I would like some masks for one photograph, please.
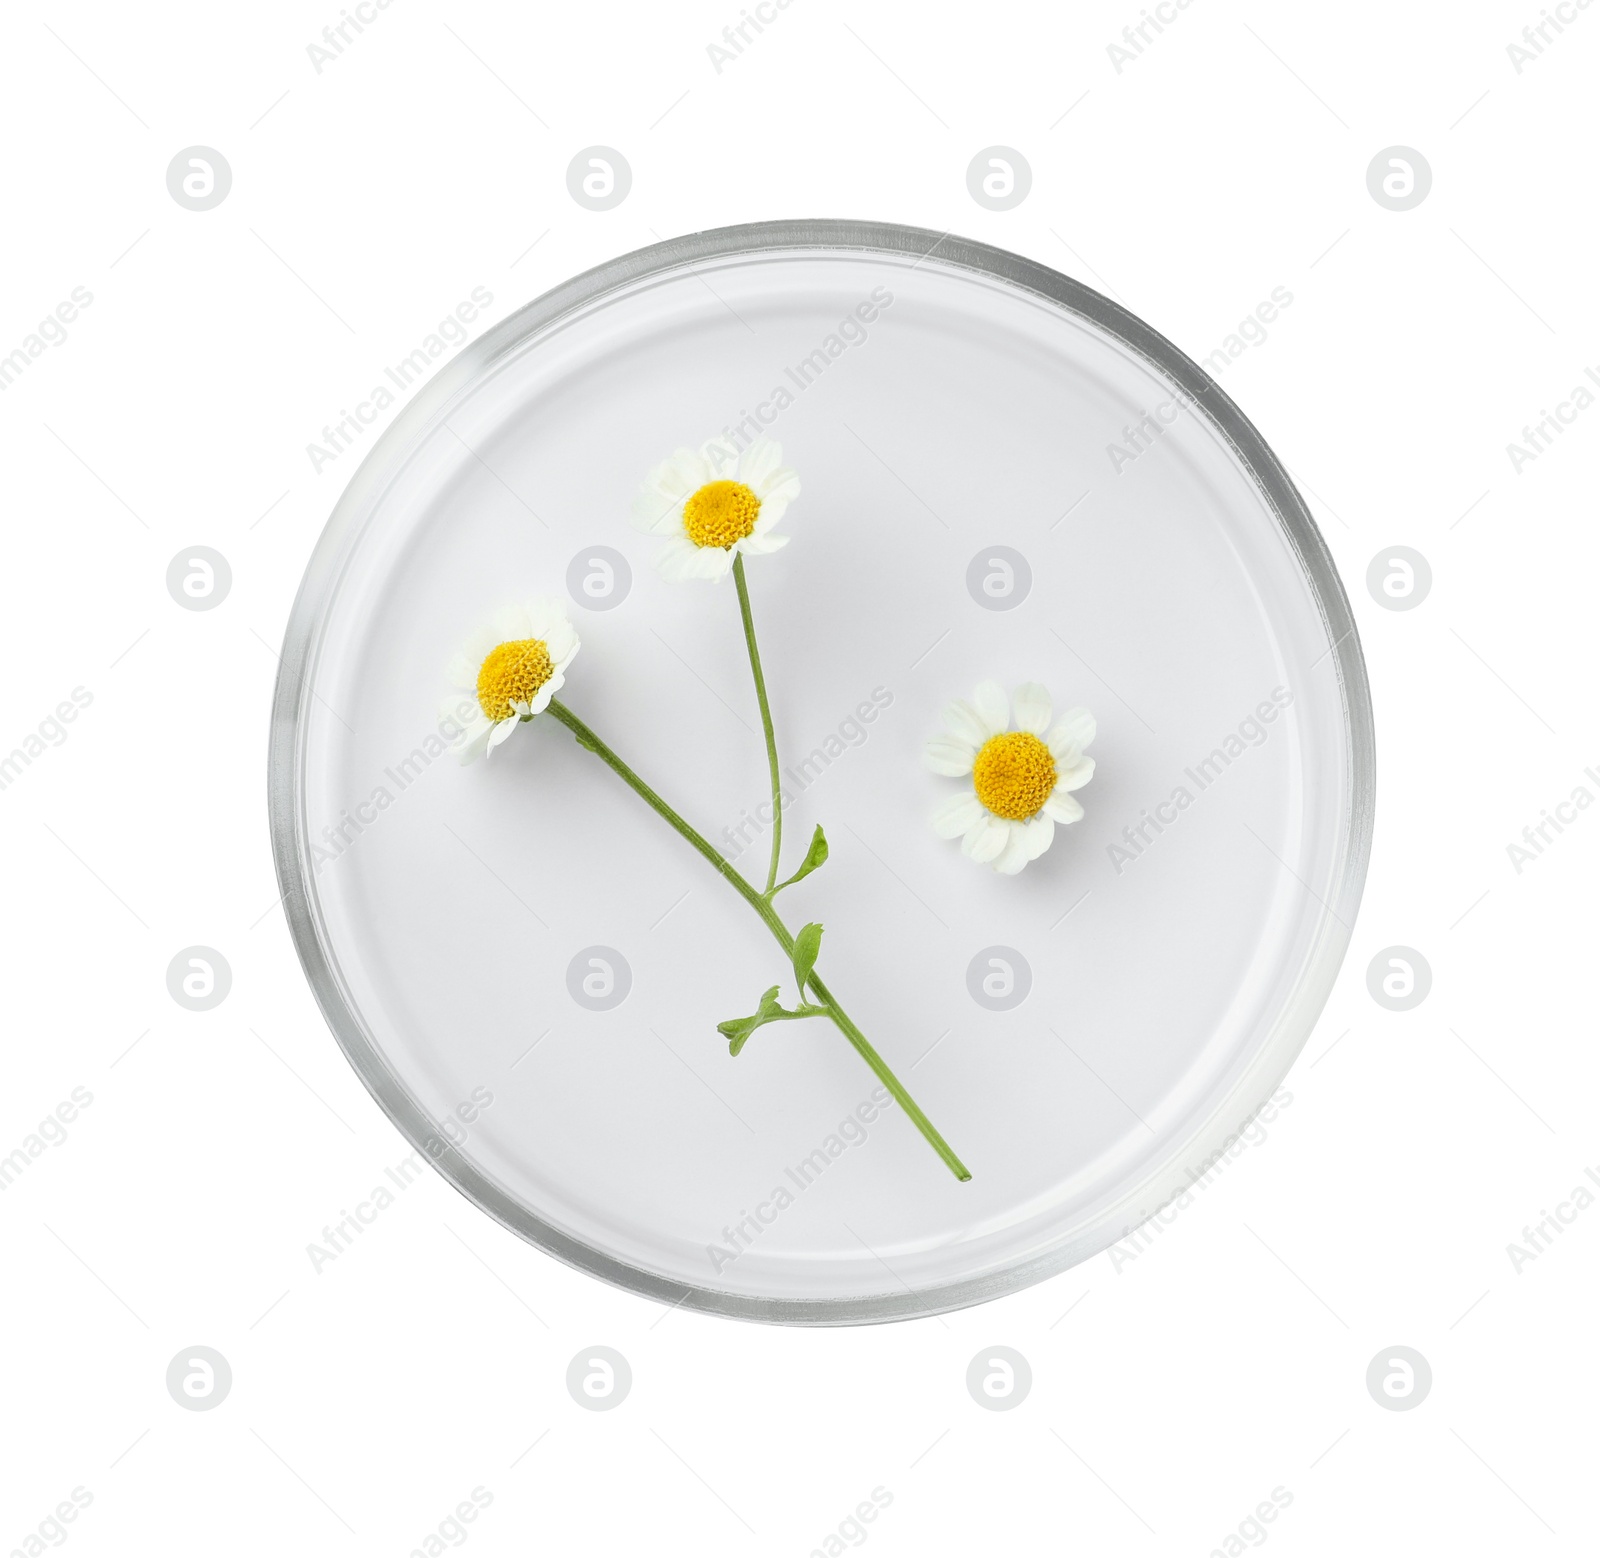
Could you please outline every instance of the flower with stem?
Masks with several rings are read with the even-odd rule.
[[[1005,875],[1015,875],[1050,847],[1056,826],[1078,822],[1085,812],[1072,793],[1090,781],[1096,765],[1082,750],[1093,741],[1096,728],[1093,716],[1084,708],[1069,709],[1052,725],[1052,702],[1047,690],[1035,682],[1018,687],[1010,700],[998,682],[984,681],[970,699],[953,701],[944,711],[945,730],[926,742],[924,762],[936,775],[970,779],[970,784],[940,804],[930,819],[934,831],[944,838],[960,838],[964,855]]]
[[[566,651],[562,670],[576,652],[577,640],[564,618],[542,641],[550,666],[537,659],[522,639],[475,640],[473,650],[455,667],[459,683],[476,691],[482,717],[463,740],[464,755],[497,744],[518,723],[546,710],[689,844],[761,920],[787,958],[800,999],[792,1009],[781,1005],[778,983],[764,991],[753,1014],[717,1024],[736,1057],[756,1030],[775,1022],[817,1018],[831,1019],[959,1181],[972,1176],[815,969],[824,931],[819,922],[791,931],[774,906],[777,895],[824,865],[830,850],[819,825],[797,870],[779,883],[781,794],[775,736],[743,565],[745,556],[772,553],[786,541],[770,532],[799,487],[798,477],[781,466],[779,446],[766,439],[736,455],[721,445],[708,444],[698,453],[681,451],[650,474],[636,510],[636,523],[670,538],[662,569],[673,579],[715,579],[733,573],[762,723],[770,773],[774,819],[772,851],[764,889],[758,889],[577,714],[556,698],[558,646]]]
[[[789,538],[772,532],[801,489],[797,473],[782,465],[781,446],[763,435],[739,452],[715,438],[695,450],[681,448],[649,472],[634,502],[634,524],[645,532],[668,537],[656,563],[668,580],[698,579],[717,580],[731,572],[735,580],[745,640],[762,721],[772,796],[773,821],[766,892],[774,892],[781,857],[782,831],[780,773],[774,731],[757,642],[744,567],[744,556],[768,555],[786,545]]]
[[[744,638],[762,725],[771,792],[772,838],[765,887],[759,894],[725,859],[659,803],[658,807],[755,908],[790,958],[800,1001],[792,1010],[780,1005],[778,984],[765,990],[754,1014],[718,1024],[736,1056],[757,1029],[773,1022],[828,1016],[862,1056],[958,1179],[968,1181],[970,1173],[814,971],[823,936],[822,924],[812,922],[792,935],[772,907],[777,894],[815,871],[829,856],[824,830],[818,825],[798,870],[779,883],[782,844],[782,789],[774,726],[745,571],[745,557],[771,554],[788,542],[773,531],[800,489],[798,474],[783,465],[780,445],[760,436],[739,452],[714,439],[695,451],[682,449],[649,472],[634,504],[635,525],[668,538],[657,564],[666,578],[715,580],[733,574]]]

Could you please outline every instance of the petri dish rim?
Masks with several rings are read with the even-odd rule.
[[[268,763],[268,812],[274,860],[289,932],[319,1007],[352,1068],[393,1123],[469,1201],[514,1233],[565,1263],[636,1294],[677,1307],[753,1321],[811,1326],[863,1324],[926,1317],[1019,1291],[1099,1253],[1156,1212],[1278,1087],[1309,1036],[1343,960],[1362,893],[1371,845],[1375,795],[1375,749],[1370,692],[1356,626],[1333,560],[1302,498],[1260,434],[1216,382],[1178,348],[1119,304],[1046,266],[982,242],[896,224],[812,219],[763,222],[696,232],[631,252],[573,278],[516,311],[467,346],[420,391],[372,446],[336,504],[313,552],[287,622],[271,714]],[[1024,292],[1096,326],[1185,396],[1229,447],[1293,549],[1326,630],[1344,714],[1346,814],[1331,899],[1304,967],[1267,1040],[1210,1114],[1100,1216],[1041,1255],[998,1272],[923,1289],[835,1300],[748,1296],[669,1279],[592,1247],[546,1221],[455,1149],[389,1066],[344,983],[316,900],[304,812],[304,736],[324,627],[347,561],[392,483],[450,410],[507,354],[575,312],[633,284],[712,261],[810,250],[875,255],[973,272]]]

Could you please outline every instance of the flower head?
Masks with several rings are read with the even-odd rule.
[[[564,673],[578,651],[580,641],[559,600],[538,598],[499,612],[477,629],[450,663],[449,674],[458,691],[470,694],[475,705],[454,748],[463,764],[493,751],[523,722],[543,711],[564,684]],[[458,726],[459,695],[447,705],[447,713]]]
[[[634,503],[633,523],[642,531],[669,538],[657,560],[662,575],[669,579],[719,579],[727,575],[739,554],[761,555],[779,550],[790,538],[771,533],[800,489],[798,474],[781,465],[781,447],[770,438],[760,437],[740,453],[724,440],[711,440],[697,451],[681,449],[649,473]]]
[[[1083,787],[1093,775],[1095,763],[1082,752],[1095,736],[1095,721],[1087,709],[1070,709],[1052,727],[1052,705],[1048,691],[1036,683],[1021,685],[1010,700],[999,683],[987,681],[977,686],[971,701],[953,701],[944,712],[945,731],[927,741],[925,763],[937,775],[968,779],[970,784],[938,806],[930,820],[935,832],[945,838],[961,837],[963,854],[1004,874],[1013,875],[1050,848],[1056,823],[1068,824],[1083,818],[1083,808],[1070,792]]]

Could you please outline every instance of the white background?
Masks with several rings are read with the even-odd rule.
[[[93,702],[0,793],[9,1007],[0,1099],[0,1156],[81,1087],[94,1099],[1,1193],[0,1551],[410,1553],[479,1488],[492,1500],[452,1537],[480,1552],[810,1553],[880,1487],[893,1502],[831,1549],[1132,1553],[1585,1550],[1591,1545],[1598,1207],[1517,1270],[1506,1249],[1595,1169],[1592,867],[1600,821],[1585,811],[1518,873],[1506,849],[1600,765],[1591,675],[1597,408],[1517,471],[1506,447],[1596,368],[1592,103],[1600,9],[1581,11],[1519,75],[1506,52],[1539,7],[1359,4],[1327,10],[1196,0],[1119,73],[1107,53],[1139,6],[928,8],[797,0],[718,73],[706,51],[740,6],[531,9],[397,0],[319,74],[306,53],[339,7],[8,7],[1,26],[6,233],[0,356],[81,285],[94,302],[0,394],[7,523],[0,748],[10,751],[80,687]],[[894,220],[990,240],[1111,292],[1198,359],[1280,285],[1295,299],[1223,380],[1300,481],[1352,592],[1378,708],[1379,816],[1370,880],[1347,967],[1267,1136],[1132,1259],[1108,1255],[1002,1303],[920,1323],[817,1334],[713,1321],[618,1294],[517,1242],[430,1175],[319,1276],[304,1247],[411,1150],[365,1095],[314,1010],[277,909],[264,820],[265,731],[278,639],[307,555],[360,450],[314,473],[305,448],[479,285],[499,315],[608,257],[702,226],[810,214]],[[614,1412],[581,1412],[564,1387],[569,1359],[597,1343],[627,1356],[635,1385]],[[233,591],[215,612],[180,611],[164,587],[168,560],[199,543],[230,560]],[[169,960],[196,942],[226,954],[234,988],[212,1012],[185,1012],[166,993]],[[980,1411],[964,1386],[969,1360],[1001,1344],[1031,1361],[1032,1394],[1011,1412]],[[634,170],[629,198],[596,214],[567,195],[567,163],[596,142],[620,149]],[[164,1385],[169,1359],[200,1344],[228,1358],[234,1384],[215,1411],[180,1411]],[[1396,1014],[1368,996],[1367,962],[1394,943],[1419,949],[1434,970],[1428,999]],[[213,211],[181,209],[164,183],[172,156],[197,143],[223,152],[235,182]],[[1414,611],[1381,610],[1364,585],[1370,561],[1399,544],[1430,560],[1433,591]],[[1427,1357],[1433,1389],[1413,1411],[1383,1411],[1365,1387],[1369,1360],[1402,1344]],[[1009,213],[986,211],[966,191],[973,155],[1001,143],[1028,159],[1033,190]],[[1420,150],[1434,172],[1427,200],[1395,213],[1368,195],[1368,163],[1396,143]],[[1276,1488],[1293,1498],[1270,1525],[1246,1523]],[[93,1498],[69,1525],[48,1524],[75,1487]]]

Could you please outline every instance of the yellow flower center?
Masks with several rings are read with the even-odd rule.
[[[495,647],[483,661],[477,678],[476,693],[481,709],[487,718],[496,722],[509,718],[514,713],[513,704],[527,704],[554,673],[554,664],[544,640],[530,639],[504,642]]]
[[[684,526],[687,536],[696,546],[726,549],[752,534],[762,502],[747,485],[731,480],[717,480],[699,488],[684,504]]]
[[[1057,780],[1057,767],[1049,748],[1037,736],[1026,732],[1010,732],[991,737],[978,752],[973,771],[974,789],[978,799],[990,813],[1008,820],[1024,822],[1037,814],[1052,794]]]

